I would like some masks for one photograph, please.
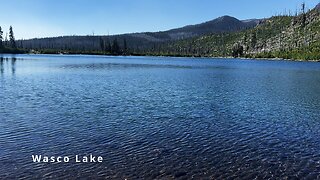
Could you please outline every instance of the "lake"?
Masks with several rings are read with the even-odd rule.
[[[36,179],[57,178],[64,179],[91,178],[122,179],[182,179],[186,178],[229,179],[307,178],[320,179],[320,63],[257,60],[183,58],[149,57],[68,56],[58,55],[1,55],[0,63],[0,179]],[[67,163],[34,163],[31,155],[54,156],[68,156],[71,160]],[[103,163],[75,163],[72,158],[76,156],[90,156],[90,154],[103,157]]]

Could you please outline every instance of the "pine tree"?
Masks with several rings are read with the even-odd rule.
[[[3,32],[1,26],[0,27],[0,49],[3,48]]]
[[[16,44],[15,40],[12,26],[10,26],[9,31],[10,46],[12,48],[16,49]]]
[[[123,52],[126,56],[128,48],[127,47],[127,42],[125,38],[124,41],[124,45]]]
[[[106,45],[105,49],[106,47],[105,51],[108,53],[111,53],[112,49],[109,39],[107,39]]]
[[[112,53],[115,54],[119,54],[119,45],[117,39],[114,39],[112,46]]]
[[[305,27],[306,23],[306,9],[305,11],[306,7],[305,3],[302,3],[301,7],[302,15],[302,27]]]
[[[100,36],[99,42],[100,40],[99,44],[100,42],[100,49],[101,51],[105,51],[105,42]]]
[[[254,49],[256,45],[257,41],[257,36],[256,32],[253,32],[251,35],[251,48]]]
[[[4,46],[7,47],[8,45],[8,33],[6,33],[4,41]]]

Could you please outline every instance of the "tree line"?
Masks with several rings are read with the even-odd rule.
[[[0,25],[0,52],[5,52],[3,53],[9,52],[7,53],[13,52],[17,50],[16,41],[14,35],[13,29],[11,25],[10,27],[9,30],[9,40],[8,38],[8,34],[7,32],[4,38],[4,33],[2,28]]]
[[[109,39],[106,40],[100,37],[99,40],[100,50],[105,54],[122,55],[126,55],[130,54],[130,52],[127,46],[127,42],[125,38],[123,40],[123,44],[121,48],[119,44],[119,43],[116,37],[111,44]]]
[[[108,36],[63,36],[59,37],[50,37],[46,38],[23,40],[17,40],[17,48],[22,49],[28,52],[36,53],[51,54],[87,54],[110,55],[131,55],[134,49],[128,45],[126,37]],[[132,44],[132,39],[129,43]]]
[[[91,45],[87,44],[82,47],[75,45],[71,42],[63,47],[56,46],[57,43],[50,43],[50,40],[47,44],[49,45],[42,47],[40,46],[36,48],[41,53],[84,53],[104,54],[115,55],[130,55],[130,51],[127,45],[127,40],[124,38],[122,43],[119,43],[117,38],[115,38],[111,41],[108,39],[100,37],[98,46],[95,45],[96,38],[93,37]],[[19,53],[26,52],[33,47],[25,47],[22,40],[15,41],[15,38],[12,26],[11,25],[9,29],[9,33],[4,34],[2,27],[0,25],[0,53]]]

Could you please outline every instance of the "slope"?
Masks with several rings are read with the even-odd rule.
[[[292,59],[315,60],[320,60],[320,50],[319,46],[320,38],[320,14],[319,5],[315,8],[305,13],[295,16],[276,16],[266,19],[257,26],[255,28],[238,32],[224,33],[203,36],[180,41],[168,44],[159,48],[155,53],[163,55],[203,56],[215,57],[218,56],[237,56],[259,58],[279,58]]]

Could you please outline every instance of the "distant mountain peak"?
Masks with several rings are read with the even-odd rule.
[[[227,15],[223,15],[225,16],[222,16],[216,19],[217,20],[222,20],[231,19],[235,19],[237,18]]]
[[[209,21],[203,23],[192,25],[190,25],[180,28],[173,29],[163,32],[168,34],[171,40],[182,39],[188,38],[191,37],[205,35],[215,33],[229,32],[233,32],[238,31],[249,28],[253,28],[256,24],[255,23],[250,21],[250,23],[240,21],[240,20],[236,18],[231,16],[225,15]]]

